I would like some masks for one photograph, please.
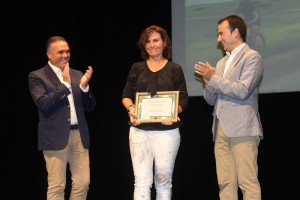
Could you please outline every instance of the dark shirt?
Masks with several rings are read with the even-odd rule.
[[[160,70],[156,72],[152,72],[147,65],[146,61],[142,61],[133,64],[129,73],[127,77],[127,81],[123,91],[122,98],[131,98],[135,103],[135,98],[136,92],[147,92],[151,93],[151,96],[155,95],[157,91],[179,91],[179,104],[184,112],[188,107],[188,102],[189,98],[186,85],[184,74],[181,66],[169,60],[166,65]],[[135,127],[145,130],[168,130],[180,127],[183,123],[180,121],[168,126],[159,123],[143,123]],[[132,124],[129,122],[130,126]]]

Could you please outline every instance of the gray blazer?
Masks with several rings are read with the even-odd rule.
[[[224,76],[222,76],[226,62],[229,56],[227,55],[220,60],[218,62],[216,66],[216,72],[209,81],[204,91],[204,97],[208,104],[214,106],[213,117],[214,118],[212,127],[213,137],[214,141],[217,129],[217,123],[219,123],[225,135],[229,137],[254,136],[259,135],[262,140],[263,136],[263,132],[258,109],[258,104],[259,88],[263,75],[263,68],[261,55],[257,52],[253,50],[246,44],[236,56],[229,67]]]

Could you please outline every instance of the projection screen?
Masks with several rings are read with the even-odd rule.
[[[263,57],[264,71],[264,77],[260,89],[260,93],[275,93],[300,91],[300,29],[300,0],[288,0],[284,1],[280,0],[248,0],[249,5],[245,7],[255,9],[259,16],[261,21],[258,34],[256,34],[255,45]],[[224,53],[218,46],[217,39],[217,21],[221,18],[231,14],[238,14],[246,19],[247,14],[238,12],[238,7],[246,0],[172,0],[172,30],[173,60],[182,66],[185,74],[188,90],[190,96],[203,96],[203,87],[194,73],[194,64],[200,61],[207,61],[214,66]],[[250,13],[247,9],[243,11]],[[250,41],[248,37],[247,43]]]

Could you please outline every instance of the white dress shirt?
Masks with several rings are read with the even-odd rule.
[[[243,43],[237,47],[230,53],[231,52],[226,52],[227,55],[229,55],[229,57],[227,61],[226,62],[223,74],[223,77],[226,73],[226,72],[230,65],[233,60],[237,54],[245,45],[245,43]]]
[[[55,73],[61,82],[70,90],[71,94],[69,96],[68,94],[68,99],[70,107],[70,117],[71,115],[70,125],[73,125],[78,124],[77,116],[76,114],[74,102],[72,91],[71,85],[67,82],[63,80],[62,72],[60,68],[56,67],[49,62],[48,63]]]

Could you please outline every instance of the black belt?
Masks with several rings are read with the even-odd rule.
[[[76,125],[70,125],[70,130],[74,130],[78,129],[78,124],[74,124]]]

